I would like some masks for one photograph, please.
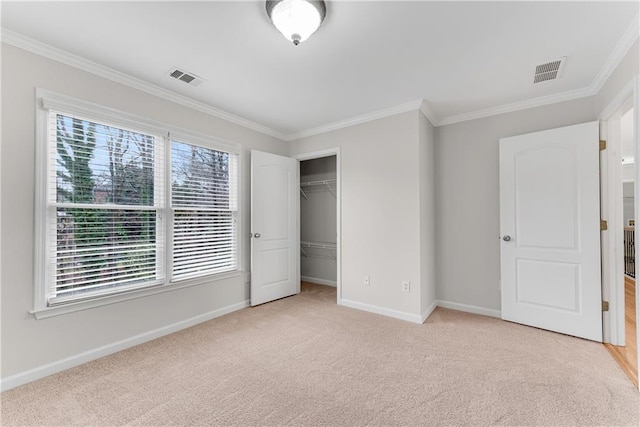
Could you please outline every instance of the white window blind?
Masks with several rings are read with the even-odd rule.
[[[179,141],[171,141],[171,206],[173,213],[172,278],[177,280],[209,274],[237,270],[237,229],[236,224],[238,191],[237,186],[237,154],[220,151]]]
[[[134,295],[148,295],[179,282],[176,287],[190,286],[212,280],[219,273],[230,273],[238,270],[238,181],[239,145],[220,142],[186,131],[172,139],[163,124],[44,90],[38,90],[36,175],[35,274],[34,313],[74,312],[74,307],[92,307],[108,301],[128,299],[123,293]]]
[[[49,153],[49,175],[47,179],[47,198],[48,284],[47,301],[48,305],[162,283],[163,279],[163,230],[159,215],[163,202],[163,138],[70,115],[50,111],[48,129]]]

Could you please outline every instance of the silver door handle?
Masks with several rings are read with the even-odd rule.
[[[259,233],[254,233],[254,237],[256,238],[260,238],[261,236],[261,234]]]
[[[506,242],[507,242],[511,241],[511,237],[508,235],[506,235],[501,238]]]

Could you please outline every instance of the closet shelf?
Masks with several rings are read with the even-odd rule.
[[[313,258],[311,257],[320,258],[327,258],[336,259],[336,243],[325,242],[307,241],[301,241],[300,246],[303,256]],[[328,255],[320,253],[313,253],[304,249],[315,249],[322,250],[319,252],[324,252],[328,253]]]
[[[331,195],[335,198],[336,196],[335,190],[336,184],[335,178],[330,180],[310,181],[300,183],[300,191],[304,198],[308,201],[308,194],[318,192],[329,191]]]

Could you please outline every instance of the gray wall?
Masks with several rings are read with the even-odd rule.
[[[593,97],[541,107],[435,128],[436,235],[436,249],[437,300],[500,311],[500,299],[499,190],[498,142],[500,138],[596,120]]]
[[[342,299],[356,303],[358,307],[413,320],[420,319],[421,311],[421,285],[420,186],[419,111],[413,111],[297,140],[291,143],[291,155],[304,154],[339,147],[341,158],[341,203]],[[401,281],[411,281],[411,292],[405,294],[401,289]],[[371,276],[371,286],[364,286],[362,278],[366,275]]]
[[[419,174],[420,196],[420,281],[421,313],[423,318],[435,308],[436,298],[436,217],[435,194],[436,189],[435,174],[435,141],[434,128],[424,115],[419,114]]]
[[[631,79],[640,72],[640,43],[637,39],[634,44],[599,91],[596,97],[595,104],[596,112],[599,114],[608,106]]]
[[[435,128],[436,154],[436,254],[437,300],[453,303],[463,309],[471,307],[492,310],[496,315],[500,309],[499,185],[498,142],[500,138],[597,120],[602,112],[640,70],[639,56],[640,44],[636,42],[595,96]]]
[[[34,235],[35,89],[40,87],[183,128],[240,143],[243,148],[242,199],[242,226],[248,231],[249,207],[249,149],[257,149],[287,155],[288,145],[284,142],[197,111],[187,108],[8,45],[2,44],[2,162],[1,166],[2,226],[2,304],[1,308],[2,362],[2,379],[38,368],[54,369],[57,362],[153,331],[244,302],[249,298],[249,290],[241,274],[233,278],[36,321],[29,312],[33,307]],[[249,240],[243,237],[243,265],[249,269]]]
[[[310,241],[336,243],[337,236],[336,231],[336,211],[337,203],[336,196],[327,190],[315,192],[307,192],[308,200],[301,195],[300,200],[300,232],[302,241]],[[306,251],[309,257],[301,256],[301,276],[308,280],[319,283],[336,285],[337,264],[335,259],[336,251],[331,251],[333,255],[325,249],[307,248]],[[336,180],[336,156],[330,156],[300,162],[300,182],[331,180]],[[331,187],[335,189],[335,185]]]

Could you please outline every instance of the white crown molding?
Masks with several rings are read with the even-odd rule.
[[[637,14],[606,60],[591,84],[587,87],[556,94],[445,117],[439,120],[425,100],[421,99],[313,128],[292,133],[286,134],[243,118],[144,81],[62,50],[34,40],[22,35],[6,29],[2,29],[2,41],[17,47],[108,79],[230,122],[285,141],[291,141],[328,132],[410,111],[419,110],[436,127],[458,123],[563,102],[596,95],[640,36],[640,14]]]
[[[568,91],[558,94],[535,98],[523,101],[503,105],[461,114],[454,115],[446,117],[439,121],[436,126],[441,126],[453,124],[508,113],[567,101],[595,95],[591,88],[584,88],[582,89]]]
[[[590,86],[595,95],[600,90],[611,75],[640,36],[640,14],[636,14],[630,25],[605,61],[605,62],[593,81]]]
[[[445,117],[433,126],[441,126],[518,111],[572,100],[596,95],[638,39],[640,35],[640,14],[637,14],[621,38],[605,61],[599,72],[589,86],[585,88],[569,91],[558,94],[535,98],[523,101],[455,115]]]
[[[324,133],[339,129],[356,125],[406,112],[418,110],[423,101],[422,99],[414,101],[380,110],[355,117],[345,120],[335,122],[314,128],[293,133],[286,135],[285,140],[290,141],[299,139]]]
[[[426,100],[423,99],[420,104],[419,109],[422,113],[429,121],[433,127],[439,126],[438,125],[439,121],[437,120],[437,116],[435,115],[433,111],[428,104]]]
[[[283,133],[219,109],[209,105],[152,84],[79,56],[54,47],[27,37],[21,34],[3,28],[1,34],[2,42],[93,74],[141,91],[175,103],[213,116],[244,127],[282,140],[287,139]]]
[[[445,117],[439,120],[429,106],[426,100],[422,99],[418,101],[400,105],[376,112],[329,124],[308,130],[286,135],[285,140],[289,141],[326,132],[409,111],[419,109],[431,123],[435,127],[447,125],[519,111],[528,109],[582,98],[596,95],[638,39],[640,34],[640,13],[633,20],[604,63],[599,72],[588,87],[512,103]]]

